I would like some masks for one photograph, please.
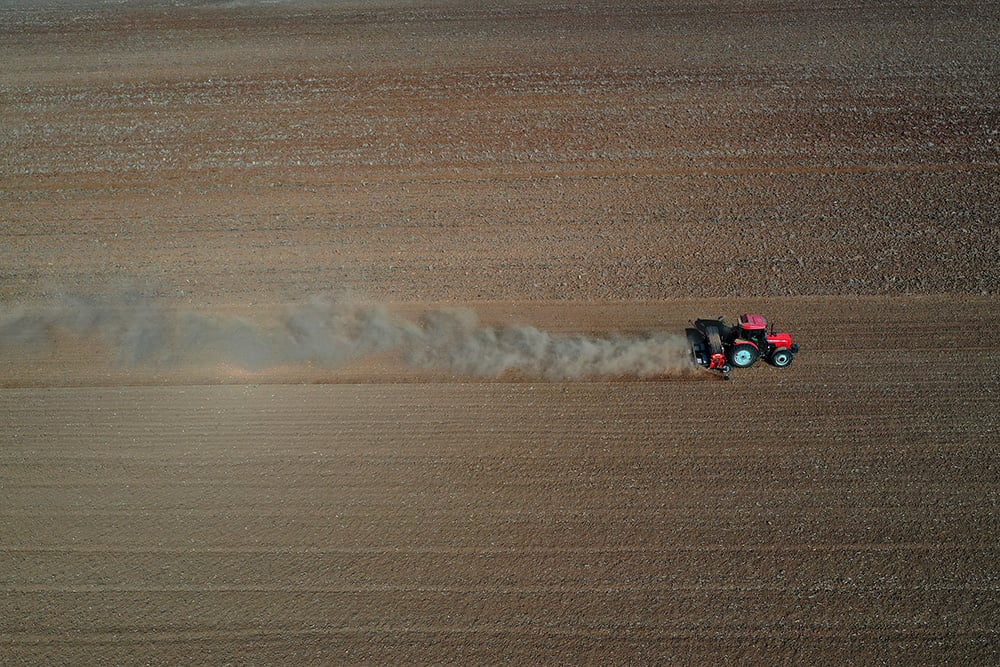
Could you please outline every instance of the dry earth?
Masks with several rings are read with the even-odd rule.
[[[1000,9],[988,2],[588,2],[74,2],[0,2],[0,661],[6,664],[583,664],[995,664],[1000,661],[1000,552],[997,324],[1000,232]],[[252,367],[201,357],[128,364],[118,348],[136,341],[37,315],[99,301],[117,326],[156,313],[196,313],[227,326],[213,330],[215,351],[234,327],[345,290],[408,322],[447,307],[469,307],[487,326],[603,341],[681,334],[688,318],[761,310],[792,332],[804,349],[789,369],[753,368],[728,381],[666,361],[661,372],[576,373],[553,380],[523,367],[483,377],[444,364],[416,368],[390,347],[336,365],[308,359]]]

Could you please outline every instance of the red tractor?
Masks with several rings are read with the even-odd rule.
[[[792,340],[790,334],[768,331],[768,324],[764,317],[759,315],[744,314],[739,316],[738,324],[728,326],[721,317],[717,319],[699,319],[694,322],[694,327],[686,330],[694,359],[699,365],[728,374],[732,368],[748,368],[762,358],[773,366],[781,368],[790,365],[799,348]]]

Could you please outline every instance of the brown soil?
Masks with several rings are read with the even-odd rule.
[[[0,591],[0,653],[5,664],[657,663],[990,664],[1000,661],[1000,546],[996,330],[1000,235],[999,12],[993,3],[671,3],[391,2],[350,3],[7,3],[0,11]],[[490,326],[529,325],[556,335],[681,334],[689,318],[760,310],[791,332],[803,347],[792,368],[749,368],[727,383],[701,370],[550,380],[517,370],[489,378],[413,367],[389,352],[338,365],[123,364],[106,339],[16,328],[14,314],[63,303],[67,295],[110,299],[121,312],[135,290],[157,308],[253,318],[320,294],[346,290],[405,319],[446,306],[470,307]]]

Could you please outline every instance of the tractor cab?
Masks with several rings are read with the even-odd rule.
[[[751,341],[762,351],[766,349],[767,345],[766,334],[767,336],[767,323],[765,317],[758,315],[744,314],[739,316],[735,338]]]

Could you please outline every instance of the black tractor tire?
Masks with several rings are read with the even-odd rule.
[[[759,352],[756,347],[749,343],[735,343],[730,350],[729,357],[732,367],[741,368],[747,368],[753,365],[759,359]]]
[[[770,357],[769,362],[773,367],[783,368],[791,365],[794,358],[793,353],[787,349],[781,349],[773,352]]]
[[[721,334],[717,325],[710,325],[706,327],[706,341],[708,345],[709,354],[718,354],[723,352],[723,347],[721,339]]]

